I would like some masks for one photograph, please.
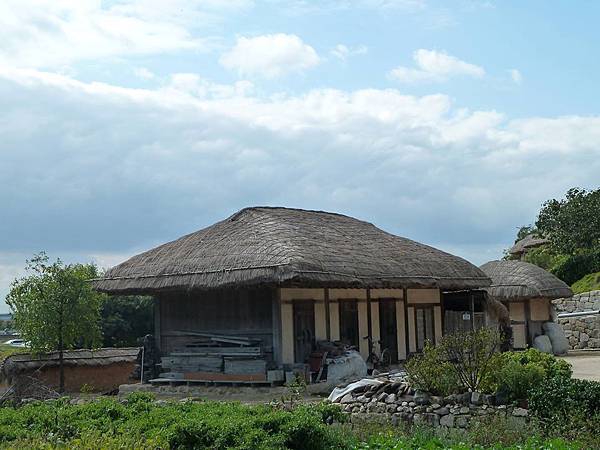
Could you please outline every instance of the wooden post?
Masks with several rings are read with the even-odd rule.
[[[470,310],[470,317],[471,331],[475,331],[474,318],[474,295],[472,291],[469,292]]]
[[[371,304],[371,294],[370,289],[366,289],[367,309],[367,317],[368,325],[367,323],[368,337],[368,349],[369,357],[373,353],[372,330],[372,320],[371,315],[372,317]]]
[[[154,312],[153,310],[154,318],[154,336],[157,348],[160,354],[162,352],[161,343],[161,330],[160,317],[161,313],[160,308],[160,298],[158,295],[154,297]]]
[[[330,314],[329,293],[329,289],[325,287],[324,292],[325,313],[326,317],[326,338],[329,342],[331,339],[331,335]]]

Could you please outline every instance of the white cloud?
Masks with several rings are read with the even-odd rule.
[[[523,79],[522,75],[520,71],[516,69],[512,69],[509,71],[510,75],[510,76],[513,82],[518,85],[521,85],[523,81]]]
[[[238,0],[212,0],[208,2],[201,0],[174,0],[167,2],[160,0],[120,0],[110,3],[97,0],[3,0],[0,4],[0,27],[3,37],[0,43],[0,62],[22,67],[39,68],[56,68],[82,60],[94,60],[131,55],[142,55],[194,49],[205,49],[209,46],[206,41],[197,37],[193,31],[201,27],[207,28],[221,20],[223,16],[250,5],[250,1]]]
[[[343,44],[338,44],[332,49],[330,53],[335,57],[345,62],[350,56],[366,54],[368,52],[368,48],[364,45],[360,45],[355,47],[349,47]]]
[[[156,76],[155,74],[146,68],[142,67],[138,68],[135,68],[134,71],[135,76],[143,80],[150,80],[155,78]]]
[[[499,112],[456,109],[446,95],[410,96],[393,89],[368,89],[353,91],[320,88],[301,95],[258,96],[247,81],[221,86],[192,74],[176,74],[156,89],[131,89],[99,83],[85,83],[66,76],[32,70],[0,69],[0,136],[0,203],[3,209],[0,224],[0,254],[19,254],[18,259],[0,261],[6,274],[0,281],[0,292],[28,256],[44,248],[52,255],[112,262],[120,259],[109,255],[127,255],[206,226],[244,206],[259,204],[283,205],[339,211],[371,221],[389,231],[466,255],[478,263],[501,254],[490,252],[508,246],[519,224],[530,223],[543,200],[562,195],[571,186],[597,187],[600,164],[600,116],[529,118],[514,121]]]
[[[390,78],[403,83],[432,82],[440,82],[445,81],[454,76],[468,76],[476,78],[482,78],[485,74],[485,70],[481,67],[461,60],[444,52],[440,52],[433,50],[419,49],[413,53],[413,59],[417,68],[412,68],[400,66],[392,70],[389,74]]]
[[[301,72],[317,65],[320,59],[315,50],[310,46],[306,44],[296,35],[279,33],[252,37],[239,37],[234,47],[220,57],[220,63],[225,67],[231,70],[236,70],[240,76],[256,76],[270,79],[296,72]]]

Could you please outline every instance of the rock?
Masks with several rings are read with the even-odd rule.
[[[455,417],[453,414],[448,414],[441,417],[440,418],[439,422],[441,426],[452,427],[454,427],[454,423]]]
[[[528,415],[528,410],[526,409],[517,407],[513,410],[512,415],[518,417],[527,417]]]
[[[438,396],[431,396],[430,400],[433,406],[433,404],[436,404],[443,405],[444,403],[444,397]]]
[[[353,403],[355,400],[351,393],[349,393],[347,394],[341,398],[340,403],[342,404],[346,404]]]
[[[468,414],[470,411],[469,407],[465,406],[463,407],[461,407],[459,411],[461,415],[462,414]]]
[[[460,404],[468,405],[470,402],[471,398],[471,394],[470,392],[466,392],[457,396],[457,403],[462,403]]]
[[[394,403],[395,403],[396,399],[396,395],[394,394],[389,394],[385,399],[385,403],[389,404]]]
[[[384,392],[381,392],[377,397],[377,401],[385,401],[388,396],[388,393]]]
[[[442,416],[449,414],[450,410],[446,407],[441,407],[434,410],[435,415],[436,414]]]
[[[431,406],[432,409],[437,409],[441,407],[441,404],[440,404],[436,402],[434,403],[432,403]]]
[[[533,348],[534,348],[544,353],[552,354],[553,353],[552,344],[549,337],[546,335],[541,335],[536,337],[535,337],[533,341]]]
[[[430,397],[427,393],[419,391],[417,391],[414,397],[414,401],[416,405],[426,405],[430,403]]]
[[[457,416],[455,419],[455,426],[461,428],[466,428],[468,424],[469,418],[469,416]]]
[[[562,328],[559,324],[552,322],[545,322],[542,326],[545,334],[548,336],[551,342],[553,353],[556,355],[561,355],[566,354],[570,347],[568,341],[565,336]]]
[[[482,394],[478,392],[472,392],[471,394],[470,403],[476,405],[480,405],[483,403],[482,398]]]

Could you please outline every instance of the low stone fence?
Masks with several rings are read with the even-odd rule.
[[[557,318],[557,322],[563,327],[571,349],[600,349],[600,315],[596,314],[595,315],[567,318]],[[575,295],[571,298],[564,298],[553,300],[554,305],[557,313],[568,312],[577,312],[593,310],[600,310],[600,290]]]
[[[390,423],[395,426],[402,423],[411,424],[425,424],[437,427],[458,428],[466,428],[475,420],[481,420],[486,416],[501,416],[517,422],[525,423],[528,419],[528,410],[510,405],[494,405],[495,397],[475,392],[443,397],[416,393],[406,385],[397,390],[395,384],[387,385],[373,386],[363,391],[350,392],[335,401],[342,406],[344,412],[351,415],[351,422],[367,422]]]

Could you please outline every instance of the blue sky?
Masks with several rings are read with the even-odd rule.
[[[140,251],[212,223],[245,206],[265,204],[332,210],[369,220],[387,230],[459,254],[477,264],[499,257],[519,226],[533,221],[542,201],[563,195],[569,187],[598,188],[600,165],[600,131],[597,46],[600,5],[596,2],[536,1],[326,0],[315,2],[296,0],[135,0],[5,0],[0,5],[0,28],[4,31],[0,49],[0,301],[13,278],[22,274],[25,260],[40,249],[68,261],[94,261],[107,268]]]

